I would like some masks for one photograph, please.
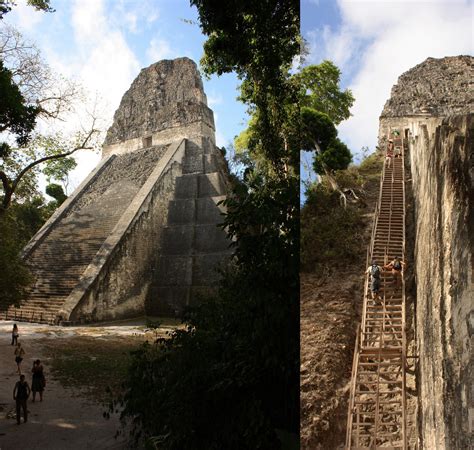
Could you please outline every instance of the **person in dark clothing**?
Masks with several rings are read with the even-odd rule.
[[[32,370],[32,384],[31,388],[33,397],[32,396],[32,401],[35,402],[36,394],[38,391],[41,402],[43,399],[43,393],[45,385],[45,378],[43,368],[41,362],[38,358],[34,363]]]
[[[14,400],[16,400],[16,416],[17,424],[20,424],[21,410],[22,408],[23,410],[24,423],[28,422],[27,421],[27,400],[30,394],[30,388],[26,380],[24,375],[20,375],[20,381],[17,382],[14,388],[13,395]]]
[[[18,327],[15,323],[13,326],[12,333],[12,340],[11,345],[17,345],[18,341],[19,331],[18,332]]]
[[[393,283],[397,288],[401,285],[402,275],[406,265],[405,261],[401,260],[399,257],[395,257],[390,263],[384,266],[384,269],[390,270],[392,271],[393,279]]]
[[[372,295],[372,299],[375,301],[379,300],[380,282],[380,277],[382,269],[374,259],[371,265],[367,268],[366,273],[370,274],[370,288]]]

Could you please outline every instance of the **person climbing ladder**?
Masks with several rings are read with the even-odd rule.
[[[389,139],[387,149],[385,161],[385,163],[390,169],[393,156],[394,148],[394,144],[392,139]]]
[[[374,259],[371,265],[367,268],[366,273],[370,274],[371,279],[370,280],[370,288],[373,301],[379,301],[380,281],[380,277],[382,269]]]
[[[398,288],[401,284],[402,275],[406,265],[405,261],[402,261],[397,255],[392,261],[383,267],[384,269],[393,271],[392,272],[394,285]]]

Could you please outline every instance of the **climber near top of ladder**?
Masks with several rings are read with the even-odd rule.
[[[391,167],[391,163],[394,151],[394,144],[392,139],[389,139],[386,155],[385,161],[386,165],[390,168]]]

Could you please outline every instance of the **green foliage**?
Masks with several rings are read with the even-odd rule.
[[[56,202],[56,207],[58,207],[67,199],[67,195],[64,192],[63,187],[55,183],[52,183],[46,186],[46,194],[54,198]]]
[[[323,180],[312,186],[306,193],[307,200],[301,212],[301,233],[300,262],[302,271],[327,274],[343,265],[343,260],[352,259],[357,260],[365,250],[364,227],[365,201],[354,204],[350,204],[345,208],[341,206],[338,193],[333,192],[329,182],[323,178]],[[338,170],[332,174],[341,189],[364,189],[360,195],[363,197],[372,190],[377,190],[383,162],[379,154],[374,153],[363,160],[359,166],[351,165],[347,170]]]
[[[383,159],[380,154],[374,152],[370,155],[363,159],[359,167],[359,172],[366,177],[374,177],[379,178],[382,168],[383,164]]]
[[[27,287],[31,281],[31,277],[27,269],[19,256],[19,252],[24,242],[24,237],[19,229],[18,222],[13,214],[5,214],[0,219],[0,278],[1,306],[5,307],[11,304],[17,304],[24,297]]]
[[[81,132],[72,137],[67,137],[59,133],[48,135],[33,135],[26,147],[10,148],[8,154],[0,160],[0,173],[3,183],[3,209],[7,209],[13,200],[18,202],[38,194],[37,187],[37,180],[40,173],[45,173],[49,182],[56,180],[67,186],[68,174],[77,165],[74,159],[65,155],[81,143],[85,136]]]
[[[325,60],[320,65],[311,65],[304,68],[296,76],[301,85],[302,95],[301,105],[308,107],[325,114],[330,118],[333,123],[337,125],[350,117],[350,110],[355,100],[350,90],[341,91],[339,86],[341,71],[330,61]]]
[[[11,71],[4,67],[0,59],[0,91],[2,94],[0,98],[0,132],[9,131],[16,135],[16,140],[19,145],[24,145],[28,141],[30,133],[33,131],[36,123],[36,117],[39,111],[37,107],[25,104],[26,102],[17,85],[13,82]],[[3,147],[2,154],[8,153],[6,147]]]
[[[77,163],[74,158],[70,157],[65,157],[58,159],[50,160],[45,163],[42,172],[47,177],[47,181],[50,182],[53,180],[60,182],[66,187],[68,183],[68,177],[70,172],[77,167]],[[60,151],[64,151],[61,148]]]
[[[351,152],[345,144],[337,138],[333,138],[328,144],[323,152],[316,152],[314,159],[314,169],[317,173],[321,174],[325,172],[325,167],[330,169],[332,171],[342,170],[348,167],[352,160]]]
[[[323,184],[319,184],[312,190],[307,193],[307,201],[301,212],[301,249],[300,253],[301,269],[307,272],[323,273],[330,267],[335,268],[345,260],[359,257],[361,250],[361,245],[364,229],[364,225],[361,212],[357,206],[350,205],[346,208],[341,207],[338,194],[328,189]]]
[[[228,2],[225,8],[216,0],[191,0],[191,4],[197,7],[200,17],[201,28],[208,38],[204,45],[205,55],[200,62],[206,74],[220,74],[235,71],[242,81],[240,99],[247,104],[252,115],[253,127],[252,138],[248,145],[252,158],[267,170],[280,171],[285,164],[290,165],[296,172],[299,161],[299,150],[288,144],[290,129],[293,134],[298,134],[298,120],[294,112],[298,91],[291,81],[288,73],[294,56],[298,54],[300,45],[299,28],[299,2],[295,0],[259,1],[248,0]],[[295,123],[288,127],[284,136],[285,124],[289,124],[293,115]]]
[[[338,139],[335,125],[350,117],[350,109],[355,99],[350,90],[341,91],[339,85],[340,71],[331,61],[325,61],[320,64],[305,67],[294,77],[300,88],[301,117],[303,150],[314,150],[314,170],[320,175],[329,175],[338,170],[346,169],[352,160],[351,154],[347,146]]]
[[[313,150],[318,147],[321,149],[326,149],[329,145],[337,136],[337,131],[333,123],[327,114],[315,110],[307,107],[302,107],[301,110],[302,132],[302,150]]]
[[[22,243],[18,250],[20,251],[22,246],[26,244],[30,239],[43,225],[49,218],[57,207],[56,202],[46,203],[44,197],[37,195],[32,198],[22,202],[13,204],[10,209],[10,215],[14,218],[16,225],[18,236],[18,242]]]

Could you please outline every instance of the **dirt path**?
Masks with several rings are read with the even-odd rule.
[[[98,328],[62,328],[33,324],[19,323],[20,338],[26,353],[22,369],[31,387],[31,368],[34,359],[40,358],[44,366],[47,379],[43,402],[32,402],[30,397],[28,404],[29,415],[27,424],[16,425],[15,404],[12,393],[15,384],[18,379],[13,353],[15,348],[10,345],[12,322],[0,321],[0,450],[40,449],[45,450],[124,449],[128,448],[123,437],[117,439],[113,438],[120,425],[117,416],[107,420],[102,417],[103,407],[88,400],[76,390],[65,388],[51,375],[48,361],[44,356],[37,338],[77,335],[83,333],[96,335],[100,333],[113,333],[118,331],[113,329],[102,330]],[[133,327],[126,327],[125,332],[133,332]]]

